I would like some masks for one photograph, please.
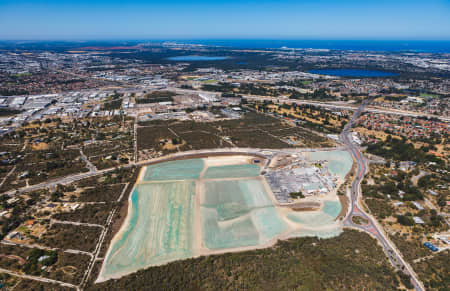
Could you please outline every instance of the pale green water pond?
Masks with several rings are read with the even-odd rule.
[[[205,179],[234,178],[247,177],[257,177],[260,173],[260,169],[258,165],[252,164],[245,165],[230,165],[222,166],[208,167],[208,168],[204,176]]]
[[[205,174],[205,178],[214,179],[201,182],[197,181],[205,165],[203,159],[191,159],[162,163],[149,166],[145,169],[143,181],[138,182],[130,198],[130,211],[121,232],[114,239],[106,257],[100,276],[101,280],[118,277],[144,268],[194,256],[194,227],[196,195],[196,183],[204,183],[205,191],[200,208],[200,221],[202,246],[212,250],[216,250],[264,244],[288,230],[288,226],[274,206],[261,180],[255,177],[259,176],[260,168],[256,165],[239,165],[210,167]],[[332,222],[340,211],[340,203],[328,201],[324,206],[323,210],[317,213],[296,213],[288,215],[288,219],[310,227],[325,225]],[[333,157],[338,165],[330,165],[331,170],[343,173],[349,170],[346,158]],[[340,234],[336,229],[316,234],[324,237]],[[312,233],[299,230],[294,236],[304,236]],[[219,180],[226,178],[247,178],[248,179],[228,180]]]
[[[142,268],[192,256],[193,233],[193,215],[195,188],[195,183],[191,181],[182,181],[180,182],[141,184],[136,187],[131,196],[132,211],[124,229],[120,236],[114,243],[107,255],[102,273],[102,277],[112,277],[118,274],[130,273]]]
[[[201,206],[201,211],[203,234],[203,240],[207,248],[212,249],[218,249],[240,247],[254,245],[263,244],[281,233],[287,229],[287,227],[278,214],[261,181],[256,179],[250,179],[246,180],[222,181],[211,181],[205,182],[205,197],[204,202]]]
[[[204,163],[203,159],[190,159],[186,160],[173,161],[147,166],[144,177],[144,181],[173,180],[196,179],[200,178],[200,174],[204,167]]]
[[[325,201],[323,207],[321,211],[301,212],[293,212],[287,215],[287,218],[295,222],[303,224],[307,226],[317,226],[315,227],[322,226],[332,224],[342,209],[341,205],[339,201]]]
[[[328,168],[330,173],[337,175],[343,180],[347,174],[352,168],[353,160],[349,152],[345,151],[318,151],[316,152],[306,152],[306,157],[313,161],[324,160],[328,160]]]

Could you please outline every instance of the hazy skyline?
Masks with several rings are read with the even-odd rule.
[[[332,39],[450,39],[450,1],[435,0],[423,1],[345,1],[291,1],[287,0],[275,1],[203,1],[125,1],[108,1],[96,0],[62,1],[50,0],[44,1],[0,0],[0,39],[131,39],[156,38],[160,39],[219,38],[263,38]]]

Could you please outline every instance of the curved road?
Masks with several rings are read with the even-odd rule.
[[[359,204],[361,184],[365,174],[367,173],[367,161],[357,146],[352,141],[350,130],[353,124],[364,110],[367,105],[370,101],[370,99],[366,99],[356,111],[344,129],[340,136],[340,141],[346,145],[357,164],[357,173],[351,187],[351,208],[344,221],[344,226],[358,229],[366,232],[378,239],[382,246],[384,251],[393,265],[401,268],[403,272],[411,277],[411,282],[416,290],[420,291],[425,290],[411,266],[403,259],[401,253],[396,249],[394,244],[387,238],[381,227],[373,217],[363,211]],[[366,224],[357,224],[353,222],[352,217],[363,217],[368,223]]]
[[[368,169],[366,160],[357,146],[352,143],[350,128],[364,110],[370,100],[363,100],[362,105],[357,109],[351,119],[345,127],[340,136],[340,140],[347,148],[357,163],[357,173],[351,187],[351,208],[344,221],[344,226],[361,230],[367,232],[379,240],[385,252],[392,264],[401,268],[405,273],[411,277],[411,281],[415,289],[420,291],[425,290],[414,271],[408,263],[404,261],[400,253],[385,235],[381,227],[373,217],[366,213],[362,209],[359,204],[360,194],[360,185]],[[201,150],[177,153],[171,155],[140,162],[127,164],[121,167],[143,166],[178,159],[200,157],[207,155],[216,154],[220,155],[229,154],[244,154],[263,157],[267,158],[262,149],[231,148],[227,149]],[[15,195],[15,193],[26,192],[42,188],[54,186],[58,184],[66,184],[86,178],[106,173],[114,170],[115,168],[100,170],[92,170],[86,173],[82,173],[71,175],[43,183],[9,191],[3,194]],[[355,215],[363,218],[369,222],[364,225],[356,224],[351,220]]]

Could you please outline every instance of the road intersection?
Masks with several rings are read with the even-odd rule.
[[[364,211],[360,204],[361,194],[361,183],[368,170],[368,162],[356,144],[352,142],[351,131],[351,127],[367,106],[371,100],[367,99],[356,109],[354,114],[342,132],[339,138],[341,142],[351,154],[356,162],[356,175],[351,185],[350,206],[346,217],[343,222],[344,227],[352,228],[367,232],[379,241],[390,262],[395,266],[411,277],[411,281],[416,290],[425,290],[411,266],[403,259],[401,254],[387,237],[382,228],[372,216]],[[182,152],[150,160],[130,163],[121,167],[128,167],[141,166],[179,159],[198,157],[217,154],[222,155],[226,154],[230,155],[243,154],[267,157],[265,152],[277,152],[277,150],[273,150],[238,148],[224,148],[218,149]],[[91,171],[84,173],[76,174],[38,184],[7,192],[2,194],[14,195],[15,193],[27,192],[48,187],[53,187],[59,184],[68,184],[89,177],[101,175],[115,170],[117,168],[110,168],[102,170],[98,170],[94,167],[89,167]],[[361,217],[368,223],[358,224],[353,221],[353,217]],[[86,275],[88,275],[93,268],[91,265]],[[83,287],[87,278],[83,278]],[[309,150],[313,151],[315,149],[305,149]]]
[[[340,136],[340,141],[347,146],[349,151],[356,162],[357,166],[356,174],[351,186],[350,209],[344,221],[344,226],[346,227],[355,228],[367,232],[378,240],[391,263],[402,270],[403,272],[411,277],[411,282],[416,290],[420,291],[425,290],[411,266],[404,260],[401,254],[396,248],[394,244],[390,241],[380,225],[378,223],[375,218],[365,212],[360,205],[361,193],[361,183],[368,169],[367,161],[356,144],[352,142],[351,131],[352,124],[353,124],[365,109],[365,108],[371,100],[367,98],[356,111],[349,122],[345,127]],[[353,217],[361,217],[368,223],[358,224],[353,221]]]

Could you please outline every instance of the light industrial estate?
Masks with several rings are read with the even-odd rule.
[[[230,42],[231,47],[195,43],[131,41],[79,42],[0,42],[0,285],[13,290],[242,290],[441,290],[448,285],[449,224],[450,90],[448,50],[430,50],[413,42],[397,51],[364,51],[360,45],[373,49],[385,42],[349,44],[352,50],[340,49],[330,43],[316,43],[318,48],[296,47],[297,42],[268,42],[269,47],[240,47],[247,42]],[[426,51],[411,51],[415,47]]]

